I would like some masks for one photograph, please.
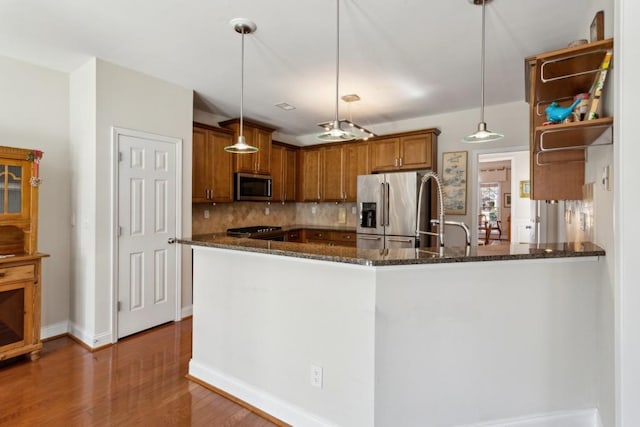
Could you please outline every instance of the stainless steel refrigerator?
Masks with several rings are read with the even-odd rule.
[[[428,238],[424,237],[417,244],[415,238],[416,224],[419,219],[421,230],[426,230],[430,215],[430,185],[425,185],[422,198],[421,219],[417,218],[418,193],[422,174],[416,171],[367,175],[358,175],[357,180],[357,204],[358,210],[357,239],[357,247],[377,249],[390,248],[411,248],[429,246],[426,241]]]

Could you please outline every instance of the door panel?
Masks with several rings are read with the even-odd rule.
[[[176,246],[168,244],[168,239],[176,236],[176,206],[177,202],[176,183],[176,144],[156,139],[119,134],[117,143],[122,156],[118,169],[118,222],[120,233],[118,240],[118,298],[120,310],[118,314],[118,338],[126,336],[175,319],[176,315],[176,269],[177,253]]]
[[[358,218],[357,233],[376,234],[383,235],[385,230],[383,222],[384,218],[383,193],[384,175],[362,175],[357,177],[358,188],[357,193],[357,200]],[[363,226],[363,221],[367,224],[366,217],[371,214],[371,226]]]
[[[414,171],[404,173],[393,173],[384,175],[389,185],[388,191],[389,195],[389,223],[386,228],[385,235],[406,236],[410,236],[415,234],[417,209],[417,175]]]

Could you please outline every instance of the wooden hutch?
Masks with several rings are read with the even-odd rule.
[[[38,151],[8,147],[0,147],[0,360],[29,353],[32,361],[38,358],[42,345],[40,338],[41,287],[41,258],[48,256],[37,252],[38,207],[39,163],[42,153]]]

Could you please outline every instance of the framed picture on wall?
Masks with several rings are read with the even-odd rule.
[[[442,171],[441,175],[443,187],[443,194],[445,214],[450,215],[466,215],[467,179],[467,151],[458,151],[456,152],[447,152],[443,153]]]
[[[504,195],[503,206],[506,208],[510,208],[511,206],[511,193],[504,193]]]

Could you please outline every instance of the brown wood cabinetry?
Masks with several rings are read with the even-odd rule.
[[[374,138],[370,141],[371,161],[371,171],[375,172],[405,170],[426,169],[436,169],[437,147],[437,136],[441,132],[437,129],[433,128],[420,131],[410,132],[400,134]]]
[[[40,339],[40,309],[41,258],[48,255],[37,253],[38,215],[38,164],[33,162],[34,157],[41,157],[41,153],[36,151],[9,147],[0,147],[0,256],[0,323],[0,360],[24,354],[30,353],[32,360],[38,359],[42,345]]]
[[[229,202],[233,201],[232,158],[232,154],[224,151],[224,147],[233,144],[233,134],[231,130],[194,123],[193,136],[192,190],[192,203]]]
[[[299,176],[301,201],[349,202],[357,199],[357,175],[369,173],[369,147],[367,142],[360,141],[353,143],[324,145],[301,150],[301,166]]]
[[[310,229],[302,229],[300,241],[306,243],[310,243],[321,244],[331,246],[341,246],[356,247],[356,233],[349,231],[330,230]]]
[[[273,129],[243,118],[243,133],[247,144],[258,147],[258,152],[247,154],[235,154],[234,172],[239,172],[269,175],[271,172],[271,150]],[[231,129],[234,133],[234,140],[238,138],[240,125],[238,118],[220,123],[220,126]]]
[[[298,176],[298,190],[299,201],[306,202],[318,202],[322,200],[321,197],[321,148],[314,148],[312,149],[306,149],[301,151],[299,156],[300,162],[300,166]]]
[[[296,200],[296,185],[297,163],[297,148],[287,146],[280,143],[273,143],[271,153],[271,168],[273,201],[287,202]]]
[[[562,49],[533,56],[525,59],[525,77],[527,88],[527,100],[530,105],[530,156],[531,198],[537,200],[583,200],[583,189],[585,174],[586,151],[589,146],[602,143],[600,138],[604,132],[612,130],[613,117],[603,117],[593,120],[585,120],[559,124],[543,125],[546,120],[545,108],[554,100],[563,106],[571,105],[574,96],[580,93],[588,93],[597,75],[607,49],[613,49],[613,38],[571,48]],[[611,143],[611,138],[603,143]]]
[[[40,339],[41,293],[40,288],[41,266],[41,259],[43,255],[36,254],[6,258],[0,263],[0,360],[2,360],[24,354],[29,353],[32,360],[36,360],[42,347]]]

